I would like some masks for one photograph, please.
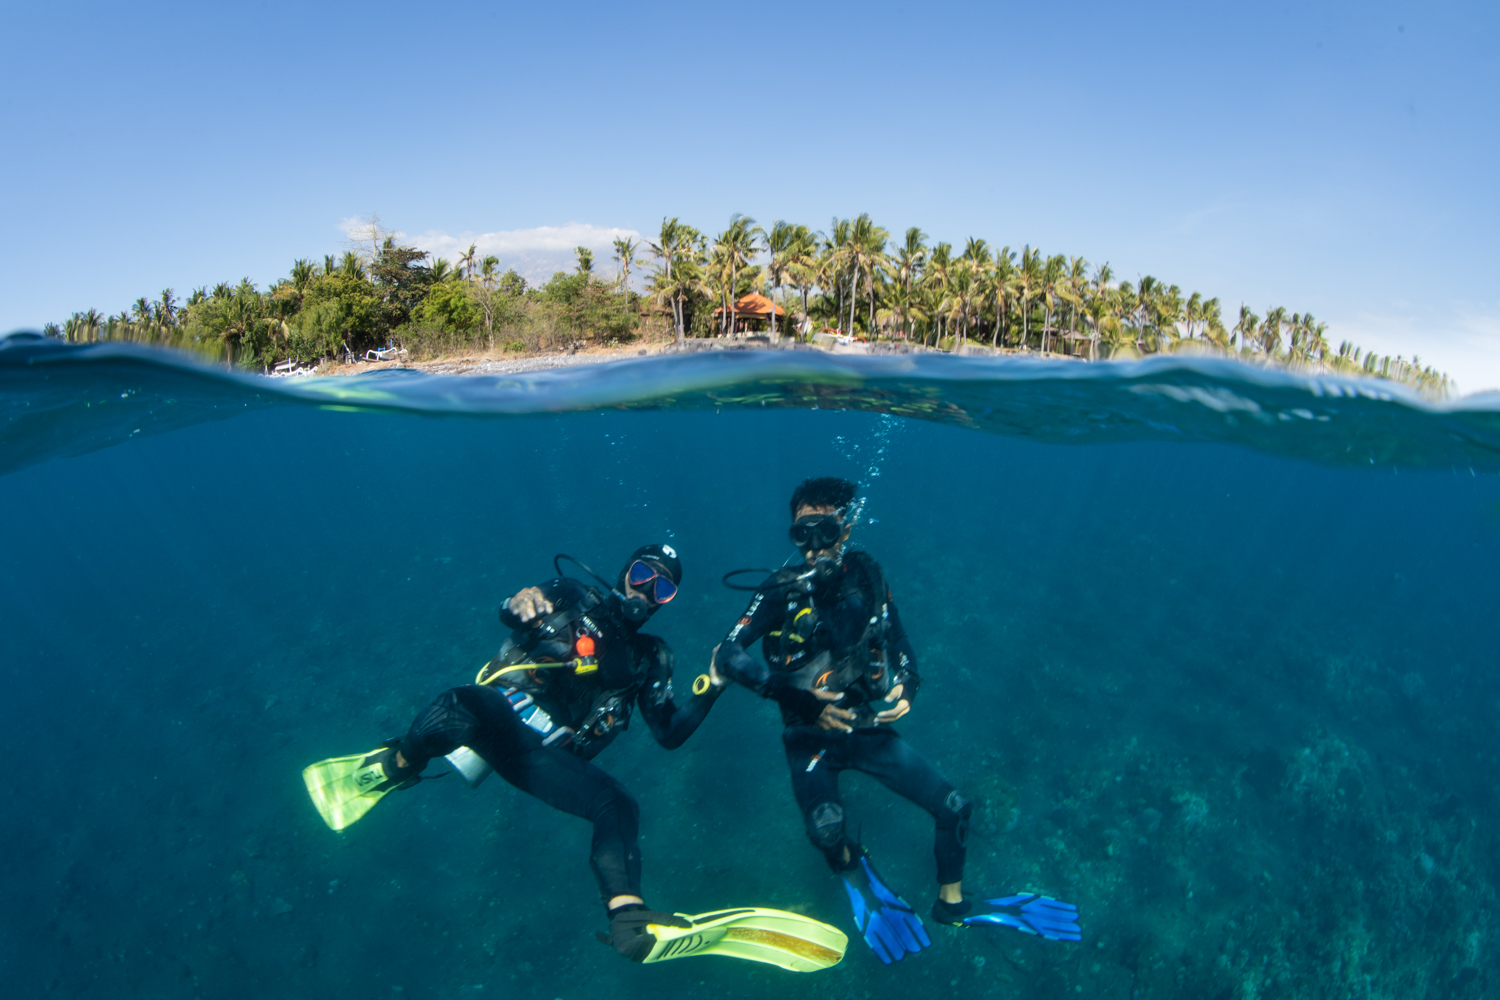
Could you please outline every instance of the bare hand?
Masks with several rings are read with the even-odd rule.
[[[853,732],[853,727],[847,724],[856,717],[855,712],[839,708],[833,704],[826,704],[817,720],[817,725],[824,730],[840,732]],[[827,702],[841,701],[844,696],[843,692],[835,692],[824,689],[815,689],[812,693],[816,699]]]
[[[875,720],[877,724],[888,724],[901,718],[910,711],[910,702],[900,697],[903,692],[903,685],[897,684],[883,700],[888,703],[895,702],[895,706],[876,715]]]
[[[554,610],[551,602],[547,600],[540,589],[536,587],[528,587],[517,593],[508,603],[509,611],[523,622],[528,622],[544,614],[550,614]]]

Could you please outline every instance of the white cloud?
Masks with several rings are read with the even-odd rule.
[[[479,258],[491,254],[500,258],[502,271],[513,268],[531,283],[545,282],[557,271],[572,271],[575,266],[574,248],[582,245],[595,252],[595,273],[603,277],[615,274],[613,240],[628,238],[644,244],[643,235],[634,230],[581,223],[570,223],[565,225],[482,233],[465,232],[453,235],[436,230],[413,236],[399,234],[401,242],[454,262],[473,244]],[[348,219],[341,226],[347,234],[355,230],[364,222],[359,219]]]

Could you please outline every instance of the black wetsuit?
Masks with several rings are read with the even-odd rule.
[[[783,741],[795,795],[810,839],[836,871],[849,866],[860,855],[860,846],[848,833],[838,789],[838,776],[845,769],[860,770],[931,813],[936,823],[935,850],[939,884],[961,881],[970,803],[888,725],[874,725],[872,714],[895,706],[880,699],[897,683],[903,686],[901,697],[912,702],[920,684],[911,646],[876,561],[864,552],[850,552],[829,578],[818,580],[801,567],[781,570],[763,583],[719,649],[717,663],[738,682],[779,703],[785,726]],[[834,706],[857,711],[853,733],[825,730],[815,723],[827,703],[812,696],[813,686],[845,691],[845,697]],[[767,663],[756,662],[745,649],[761,639]]]
[[[640,895],[640,858],[637,844],[638,805],[618,781],[588,761],[628,726],[634,702],[656,741],[670,750],[680,746],[703,721],[717,696],[715,687],[677,706],[672,690],[672,651],[661,638],[639,632],[640,625],[625,620],[614,596],[603,596],[571,578],[542,583],[540,589],[555,611],[525,624],[503,607],[499,619],[513,630],[507,649],[514,648],[516,661],[567,661],[574,653],[574,637],[587,634],[594,646],[595,669],[582,674],[569,669],[516,671],[495,686],[468,685],[446,691],[415,719],[400,746],[403,756],[415,767],[467,745],[510,784],[564,812],[589,820],[595,826],[590,861],[604,901],[620,895]],[[592,598],[600,602],[558,630],[562,636],[543,638],[538,621],[560,622]],[[523,718],[515,706],[529,710],[533,703],[546,715]]]

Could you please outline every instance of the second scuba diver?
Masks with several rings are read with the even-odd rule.
[[[675,750],[698,728],[726,684],[713,669],[696,679],[690,699],[678,705],[672,687],[672,653],[664,640],[639,629],[676,595],[682,564],[670,545],[646,545],[633,553],[613,586],[600,579],[603,590],[563,575],[515,594],[500,610],[500,621],[512,631],[497,656],[483,667],[473,684],[447,690],[415,718],[406,734],[370,752],[318,762],[303,771],[309,793],[328,826],[339,831],[357,821],[389,792],[412,787],[430,761],[443,756],[474,786],[494,770],[516,788],[594,825],[590,861],[609,920],[610,934],[598,936],[630,961],[646,963],[710,952],[770,963],[795,971],[813,971],[839,962],[846,938],[834,928],[782,911],[743,908],[690,917],[647,909],[642,896],[637,803],[620,783],[590,761],[628,727],[634,703],[658,744]]]
[[[846,479],[820,478],[803,481],[792,494],[790,538],[804,556],[801,565],[779,569],[757,588],[747,608],[715,652],[716,670],[780,705],[784,725],[783,742],[794,793],[810,839],[845,882],[859,931],[884,964],[931,945],[919,915],[883,883],[864,848],[849,835],[838,787],[842,770],[864,772],[934,816],[938,889],[932,919],[955,926],[1003,925],[1056,940],[1080,940],[1076,907],[1031,893],[981,901],[964,899],[961,886],[970,802],[889,726],[909,712],[920,684],[913,651],[878,563],[864,551],[845,551],[852,527],[851,507],[858,488]],[[760,640],[766,663],[757,662],[745,650]]]

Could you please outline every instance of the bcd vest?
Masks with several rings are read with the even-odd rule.
[[[878,562],[861,551],[847,554],[843,561],[858,593],[864,598],[869,614],[859,637],[843,648],[835,648],[829,624],[821,619],[828,609],[819,609],[813,587],[798,585],[794,571],[782,571],[785,575],[784,616],[780,627],[766,634],[762,644],[769,668],[776,672],[794,675],[793,684],[804,690],[827,689],[853,696],[838,704],[844,708],[855,708],[884,698],[896,683],[889,650],[889,597]],[[849,584],[843,583],[836,593],[842,593]]]
[[[561,724],[537,703],[540,699],[575,703],[587,689],[580,684],[566,682],[576,677],[594,681],[604,636],[602,627],[590,614],[607,600],[596,588],[590,588],[575,605],[547,616],[523,632],[519,629],[506,639],[496,657],[481,668],[475,683],[499,688],[525,724],[544,736],[543,745],[569,747],[589,757],[589,750],[629,727],[628,690],[596,691],[575,728]]]

